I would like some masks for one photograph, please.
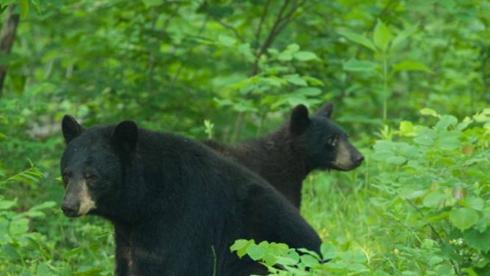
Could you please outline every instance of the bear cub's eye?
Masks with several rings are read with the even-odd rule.
[[[333,135],[335,136],[330,137],[328,141],[327,142],[328,145],[334,147],[337,145],[338,140],[338,136],[337,135]]]

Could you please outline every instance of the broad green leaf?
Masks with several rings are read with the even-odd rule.
[[[425,65],[419,62],[415,61],[411,61],[405,60],[407,61],[402,61],[393,65],[393,68],[395,72],[404,71],[421,71],[429,73],[433,73],[434,72]]]
[[[297,74],[292,74],[290,75],[286,75],[282,76],[282,78],[291,83],[300,86],[307,86],[307,82]]]
[[[449,115],[445,115],[441,117],[441,118],[438,122],[435,127],[435,129],[439,131],[443,131],[447,130],[450,126],[456,126],[456,125],[458,122],[457,118],[453,116]]]
[[[25,218],[20,218],[22,219],[19,219],[11,221],[9,228],[9,231],[11,235],[17,235],[27,233],[27,232],[29,228],[29,220]]]
[[[288,45],[285,51],[287,51],[291,53],[295,53],[299,51],[300,50],[300,46],[298,44],[294,43]]]
[[[433,208],[438,206],[440,202],[446,198],[446,197],[443,193],[436,191],[430,193],[424,198],[423,203],[423,205],[426,207]]]
[[[247,253],[247,249],[250,245],[255,244],[254,240],[250,240],[238,239],[240,240],[236,240],[234,244],[230,247],[231,252],[232,252],[236,251],[238,256],[241,258]]]
[[[10,201],[4,200],[0,200],[0,210],[6,210],[11,208],[17,205],[17,200]]]
[[[482,211],[484,206],[484,201],[482,198],[476,197],[471,197],[467,199],[466,200],[466,201],[470,207],[476,210]]]
[[[338,32],[339,34],[356,43],[366,47],[376,52],[377,52],[376,48],[373,42],[366,37],[350,31],[343,30]]]
[[[323,243],[321,246],[320,250],[323,258],[323,260],[328,260],[336,258],[338,256],[338,252],[337,248],[333,245],[329,243]]]
[[[490,229],[488,229],[482,233],[475,229],[470,229],[468,230],[463,232],[463,236],[466,242],[472,247],[484,253],[487,253],[490,249]]]
[[[406,158],[399,156],[393,156],[389,158],[385,161],[389,164],[398,165],[400,165],[406,162],[407,160]]]
[[[293,54],[294,59],[301,61],[319,60],[319,59],[315,53],[306,51],[300,51]]]
[[[37,271],[37,275],[51,275],[49,266],[43,263],[42,263],[38,265],[36,271]]]
[[[388,28],[382,21],[378,19],[377,24],[374,31],[373,38],[375,45],[380,48],[383,52],[387,52],[389,43],[390,43],[392,36]]]
[[[402,45],[403,42],[410,36],[417,31],[418,27],[418,24],[417,24],[409,27],[398,34],[393,40],[391,45],[392,49],[395,49]]]
[[[248,247],[246,251],[247,254],[252,260],[257,261],[259,260],[265,255],[266,249],[265,247],[254,244],[250,244]]]
[[[164,1],[162,0],[142,0],[146,7],[151,7],[158,6],[162,4],[163,4]]]
[[[421,145],[429,146],[433,144],[437,136],[435,131],[431,129],[424,129],[414,138],[414,142]]]
[[[288,52],[282,52],[277,56],[278,60],[283,61],[291,61],[293,58],[293,54],[292,54]]]
[[[451,222],[454,226],[462,231],[464,231],[475,225],[479,218],[479,216],[478,212],[472,209],[468,208],[460,208],[456,209],[452,209],[450,213],[449,218]]]
[[[220,35],[218,36],[218,40],[222,46],[230,47],[236,44],[236,39],[232,37],[224,35]]]
[[[347,71],[372,71],[376,69],[379,65],[376,63],[369,61],[361,61],[353,58],[342,64],[343,65],[343,69]]]

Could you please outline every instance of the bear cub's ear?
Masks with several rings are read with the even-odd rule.
[[[113,132],[112,138],[114,143],[118,146],[126,150],[131,151],[135,151],[138,139],[138,127],[134,121],[123,121],[116,126]]]
[[[65,115],[62,120],[62,131],[65,141],[67,144],[72,140],[80,135],[84,130],[82,126],[77,122],[75,118],[69,115]]]
[[[316,113],[315,115],[322,116],[329,118],[330,118],[333,112],[333,104],[330,102],[328,102],[322,106]]]
[[[310,121],[309,117],[308,110],[304,105],[301,104],[297,106],[292,110],[290,121],[290,131],[294,134],[299,135],[303,133],[309,125]]]

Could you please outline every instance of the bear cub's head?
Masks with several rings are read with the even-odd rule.
[[[85,130],[72,116],[65,115],[62,122],[62,132],[67,146],[62,156],[60,165],[62,178],[65,189],[65,193],[62,205],[62,210],[67,217],[76,217],[88,214],[97,214],[104,215],[118,199],[123,179],[123,163],[135,152],[138,138],[138,129],[135,123],[131,121],[125,121],[115,126],[93,127]]]
[[[330,119],[333,112],[333,105],[330,103],[326,103],[313,116],[309,116],[307,108],[303,105],[296,106],[292,111],[289,123],[290,133],[297,139],[301,139],[306,148],[306,164],[309,170],[322,169],[331,169],[344,171],[348,171],[357,168],[364,161],[364,156],[349,142],[347,134],[337,125]]]

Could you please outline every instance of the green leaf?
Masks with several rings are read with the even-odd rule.
[[[478,212],[472,209],[468,208],[457,208],[459,209],[454,209],[450,211],[449,218],[450,220],[453,225],[462,231],[468,229],[474,225],[475,225],[479,218],[479,216]]]
[[[374,31],[373,38],[375,45],[379,47],[383,52],[387,52],[388,46],[391,40],[392,36],[389,30],[385,24],[380,20],[378,18],[377,24]]]
[[[4,200],[0,200],[0,210],[6,210],[11,208],[17,205],[17,200],[10,201]]]
[[[266,253],[266,249],[265,247],[254,244],[252,244],[247,248],[246,252],[247,254],[252,260],[257,261],[261,259],[265,254]]]
[[[414,142],[421,145],[428,146],[432,145],[434,142],[437,136],[435,131],[431,129],[424,129],[414,138]]]
[[[386,161],[387,163],[395,165],[400,165],[406,162],[407,160],[406,158],[399,156],[393,156],[389,158]]]
[[[302,255],[300,258],[302,263],[309,267],[312,267],[319,264],[319,260],[314,257],[310,255]]]
[[[471,207],[476,210],[482,211],[484,206],[484,200],[482,198],[476,197],[471,197],[467,199],[466,200],[466,201],[470,207]]]
[[[29,12],[29,4],[28,0],[19,0],[20,8],[21,12],[20,10],[21,19],[24,20],[26,19]]]
[[[300,86],[307,86],[307,82],[303,79],[297,74],[293,74],[289,75],[286,75],[282,76],[282,78],[291,83]]]
[[[319,60],[319,59],[315,53],[306,51],[301,51],[294,53],[294,59],[295,59],[299,61],[306,61],[315,60]]]
[[[57,205],[56,202],[52,201],[47,201],[45,202],[34,206],[29,209],[31,211],[36,211],[40,210],[53,208],[53,207]]]
[[[236,44],[236,40],[235,38],[224,35],[219,35],[218,37],[218,41],[219,41],[221,45],[228,47],[234,46]]]
[[[300,94],[306,96],[317,96],[321,94],[321,90],[319,88],[311,87],[303,87],[305,88],[300,88],[294,91],[293,93],[296,94]]]
[[[339,31],[338,33],[343,36],[352,41],[356,43],[366,47],[376,52],[377,52],[376,48],[373,42],[366,37],[349,31],[343,30],[345,31]]]
[[[435,128],[437,131],[445,131],[451,126],[456,126],[457,122],[458,124],[458,119],[455,117],[451,115],[443,115],[436,125]]]
[[[402,45],[403,42],[410,36],[417,31],[418,27],[418,24],[414,25],[413,25],[407,28],[398,34],[393,40],[391,45],[392,49],[395,49]]]
[[[424,108],[420,110],[420,113],[423,115],[427,115],[437,117],[437,118],[441,117],[437,112],[432,109],[428,108]]]
[[[419,62],[415,61],[410,61],[406,60],[408,61],[402,61],[393,65],[393,68],[395,72],[404,71],[421,71],[429,73],[433,73],[433,71],[425,65]]]
[[[9,230],[10,234],[13,235],[18,235],[23,234],[28,232],[29,226],[29,220],[25,218],[21,218],[21,219],[14,220],[10,223]]]
[[[487,253],[490,249],[490,229],[488,229],[482,233],[475,229],[470,229],[468,230],[463,232],[463,236],[466,242],[472,247],[484,253]]]
[[[43,263],[40,263],[37,267],[37,275],[51,275],[49,266]]]
[[[300,46],[298,44],[294,43],[288,45],[285,51],[292,53],[295,53],[299,51],[300,50]]]
[[[344,63],[343,64],[343,69],[347,71],[372,71],[376,69],[379,65],[376,63],[369,61],[362,61],[351,58],[351,59]]]
[[[250,240],[238,239],[240,240],[236,240],[234,244],[230,247],[231,252],[232,252],[236,251],[238,256],[241,258],[247,253],[247,249],[250,245],[255,244],[255,242],[254,240]]]
[[[323,243],[321,246],[320,250],[323,258],[323,260],[327,260],[336,258],[338,256],[338,252],[337,248],[333,245],[329,243]]]
[[[424,198],[423,203],[423,205],[426,207],[433,208],[438,206],[440,202],[446,198],[446,197],[443,193],[436,191],[430,193]]]
[[[142,0],[145,5],[147,8],[150,7],[158,6],[162,4],[163,4],[163,0]]]

